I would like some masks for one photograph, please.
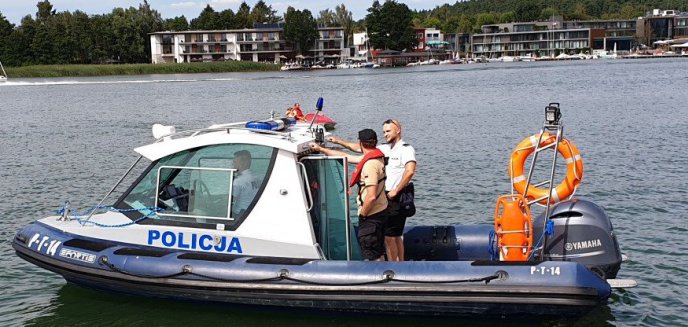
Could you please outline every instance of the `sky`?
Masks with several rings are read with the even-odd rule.
[[[171,18],[183,15],[189,20],[198,16],[203,8],[208,4],[217,11],[229,8],[236,12],[243,0],[148,0],[151,7],[159,12],[163,18]],[[374,0],[264,0],[267,4],[272,6],[281,16],[286,10],[290,6],[300,10],[307,9],[314,13],[315,18],[320,10],[329,9],[334,10],[335,6],[343,3],[352,13],[355,21],[364,18],[367,13],[367,9],[372,4]],[[113,8],[122,7],[126,8],[132,6],[137,7],[144,0],[49,0],[57,12],[64,11],[73,12],[77,10],[83,11],[90,15],[103,14],[111,12]],[[37,9],[36,5],[40,0],[0,0],[0,13],[15,25],[19,25],[21,18],[27,15],[35,16]],[[452,3],[456,0],[398,0],[398,2],[407,4],[410,9],[414,10],[430,9],[445,3]],[[246,0],[247,4],[252,7],[258,0]]]

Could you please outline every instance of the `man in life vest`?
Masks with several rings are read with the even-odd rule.
[[[359,222],[358,237],[362,257],[366,260],[383,261],[385,252],[385,227],[387,219],[388,200],[384,193],[384,189],[386,177],[385,172],[384,154],[377,148],[377,136],[374,130],[368,129],[359,131],[359,146],[364,155],[359,160],[351,180],[350,188],[358,184],[358,193],[357,198]],[[310,148],[330,156],[348,156],[345,152],[322,147],[317,144],[312,144]]]
[[[401,139],[401,125],[396,119],[389,119],[383,122],[383,132],[387,143],[377,147],[384,153],[387,160],[386,167],[386,177],[385,189],[389,203],[389,214],[385,234],[385,242],[388,261],[405,261],[405,251],[402,237],[406,219],[415,213],[415,205],[412,211],[402,210],[401,194],[413,194],[413,184],[411,180],[415,174],[416,166],[415,148]],[[362,152],[359,144],[330,136],[328,141],[345,147],[356,152]],[[352,163],[357,163],[362,158],[358,156],[347,156],[347,160]]]
[[[302,121],[305,119],[302,111],[300,107],[299,103],[295,103],[293,107],[289,108],[285,113],[286,118],[294,118],[298,121]]]

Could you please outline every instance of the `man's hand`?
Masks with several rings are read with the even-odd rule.
[[[392,200],[396,198],[398,194],[398,191],[395,189],[387,193],[387,198],[390,200]]]
[[[310,147],[312,150],[320,152],[322,149],[322,148],[319,144],[315,143],[311,143],[310,146]]]
[[[340,139],[335,136],[329,136],[327,139],[327,141],[335,144],[340,144]]]

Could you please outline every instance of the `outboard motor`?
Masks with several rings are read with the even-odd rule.
[[[590,201],[578,198],[560,202],[552,208],[550,218],[554,225],[553,235],[548,237],[544,253],[545,260],[578,262],[584,265],[604,279],[615,278],[620,268],[622,259],[619,246],[610,220],[602,208]],[[540,214],[534,221],[534,239],[539,238],[542,233],[544,214]]]

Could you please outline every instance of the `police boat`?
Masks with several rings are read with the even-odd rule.
[[[526,139],[515,149],[510,170],[516,191],[498,199],[493,223],[480,225],[408,226],[404,234],[407,262],[376,262],[360,260],[356,237],[357,219],[349,206],[347,159],[313,153],[309,146],[314,142],[323,143],[327,134],[321,126],[281,119],[214,125],[201,129],[176,132],[172,126],[153,125],[154,143],[134,149],[140,156],[133,166],[148,165],[143,172],[111,206],[98,206],[81,214],[70,210],[67,205],[56,215],[37,220],[17,232],[12,244],[18,255],[29,262],[63,276],[68,282],[97,289],[153,297],[247,305],[390,314],[432,315],[579,315],[605,303],[614,287],[633,287],[635,281],[615,279],[623,259],[609,218],[602,208],[590,201],[565,194],[575,188],[582,174],[582,160],[571,142],[562,137],[558,106],[550,105],[542,132]],[[520,162],[548,147],[568,157],[566,188],[551,187],[545,192],[531,181],[532,170],[523,177]],[[529,207],[544,202],[545,212],[532,219]]]

